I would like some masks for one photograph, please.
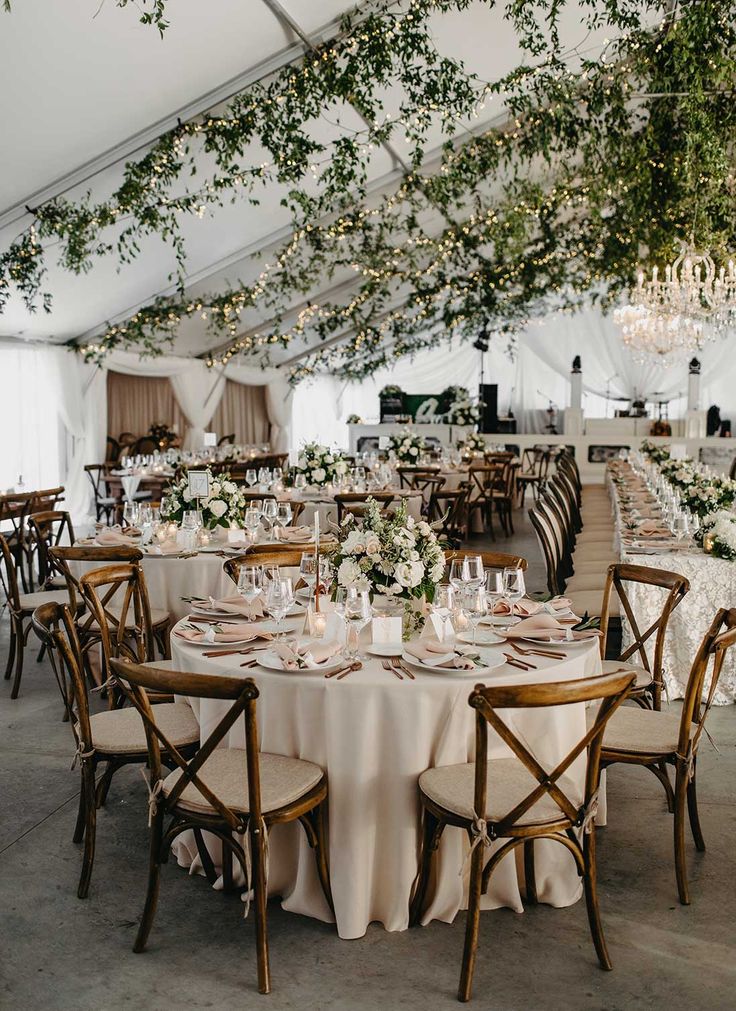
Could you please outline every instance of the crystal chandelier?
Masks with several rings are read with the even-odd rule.
[[[623,343],[631,351],[633,359],[640,364],[656,361],[669,365],[688,356],[702,347],[706,334],[702,321],[678,315],[657,314],[642,304],[625,306],[614,311],[614,319],[621,329]]]
[[[718,270],[709,252],[699,252],[691,245],[683,245],[676,260],[665,268],[665,277],[661,280],[657,266],[652,269],[651,278],[647,280],[643,272],[638,273],[636,290],[632,295],[636,302],[615,311],[614,318],[621,328],[623,341],[639,362],[662,361],[665,357],[678,359],[701,349],[705,342],[726,336],[736,326],[736,267],[732,259]]]

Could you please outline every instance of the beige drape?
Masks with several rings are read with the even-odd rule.
[[[128,375],[109,371],[107,379],[108,409],[108,433],[116,440],[122,432],[130,432],[139,437],[145,435],[153,423],[163,423],[176,430],[183,439],[187,426],[187,421],[177,402],[169,379]]]
[[[234,434],[236,443],[264,443],[269,441],[270,426],[268,419],[266,403],[266,386],[244,385],[227,379],[224,393],[210,424],[210,430],[217,434],[218,439],[225,435]]]

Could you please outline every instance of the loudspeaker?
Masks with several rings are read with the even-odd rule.
[[[494,433],[498,432],[498,384],[479,384],[479,398],[483,403],[483,407],[481,413],[481,423],[479,427],[482,433]]]

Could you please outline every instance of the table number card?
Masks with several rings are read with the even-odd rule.
[[[211,432],[205,432],[203,442],[204,447],[217,447],[217,433]]]
[[[202,471],[190,470],[188,473],[188,492],[191,499],[201,499],[208,498],[210,492],[209,475],[207,471]]]

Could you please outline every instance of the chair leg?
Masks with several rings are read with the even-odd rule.
[[[113,762],[108,762],[105,771],[97,784],[96,795],[96,807],[100,808],[104,806],[106,799],[116,767]]]
[[[312,820],[316,837],[315,852],[318,873],[321,885],[330,909],[334,912],[334,905],[329,874],[328,847],[329,846],[327,801],[325,800],[314,809]]]
[[[696,759],[694,759],[693,770],[693,774],[688,784],[687,791],[687,801],[690,824],[696,848],[700,852],[704,852],[706,847],[699,819],[696,788]]]
[[[271,989],[267,928],[267,900],[264,855],[264,841],[263,832],[260,826],[254,827],[249,827],[252,857],[253,880],[249,883],[254,893],[258,987],[259,992],[265,994],[270,993]]]
[[[438,820],[425,808],[423,812],[421,849],[419,859],[419,871],[413,887],[412,897],[410,901],[409,920],[409,927],[416,926],[420,921],[423,909],[430,876],[433,854],[437,847],[441,831]]]
[[[663,760],[650,765],[646,766],[661,782],[665,790],[668,811],[672,814],[675,809],[675,797],[671,782],[669,777],[667,765]]]
[[[682,764],[678,764],[676,776],[674,811],[674,840],[676,877],[680,904],[690,905],[689,890],[687,876],[684,830],[687,799],[688,772],[686,767]]]
[[[531,839],[524,843],[523,849],[525,882],[526,888],[526,895],[527,901],[531,904],[536,904],[538,901],[537,894],[535,868],[534,847],[534,841]]]
[[[510,498],[507,505],[507,511],[508,523],[511,537],[515,532],[513,522],[513,503]]]
[[[85,809],[84,845],[83,865],[77,892],[79,899],[87,898],[92,873],[95,853],[96,835],[96,815],[94,773],[94,765],[84,763],[82,774],[82,789],[85,795],[84,805]]]
[[[587,911],[592,938],[601,967],[606,970],[612,970],[612,965],[608,953],[601,922],[597,891],[596,836],[595,826],[591,826],[591,831],[584,834],[583,850],[584,862],[584,885]]]
[[[469,883],[468,906],[463,957],[458,993],[458,1000],[462,1002],[469,1002],[472,992],[472,982],[477,952],[482,886],[484,847],[478,844],[472,854]]]
[[[84,837],[86,821],[86,794],[84,780],[80,785],[80,790],[78,812],[73,837],[73,842],[77,844],[81,843]]]
[[[24,653],[26,644],[26,634],[24,634],[21,621],[17,623],[16,640],[16,660],[15,671],[11,693],[11,699],[17,699],[19,691],[23,670]]]
[[[6,681],[10,679],[15,658],[16,649],[18,648],[16,626],[15,618],[11,616],[10,621],[10,637],[8,657],[4,676]]]
[[[154,920],[158,900],[160,881],[161,853],[161,842],[163,831],[163,822],[164,810],[159,806],[153,816],[152,822],[149,849],[149,870],[146,896],[144,909],[133,949],[136,954],[144,951]]]

